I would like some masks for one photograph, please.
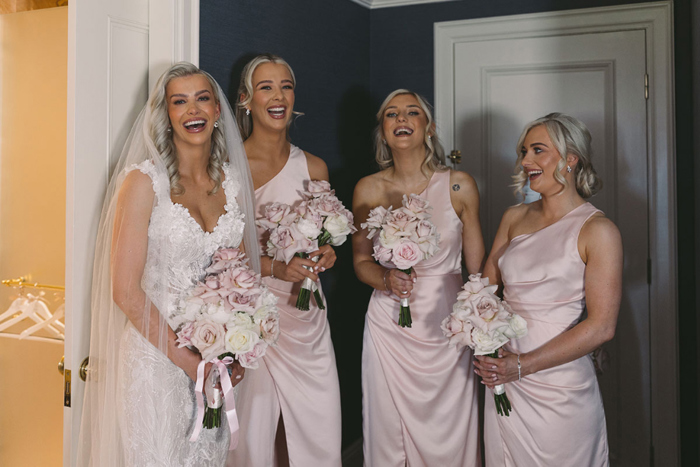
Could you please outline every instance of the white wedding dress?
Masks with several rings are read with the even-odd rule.
[[[190,442],[189,438],[193,432],[197,409],[193,381],[147,340],[129,323],[122,336],[118,357],[119,385],[117,389],[117,405],[119,412],[119,427],[126,466],[224,466],[230,438],[226,417],[222,417],[222,426],[217,429],[203,429],[196,442]],[[127,170],[138,169],[152,179],[156,200],[151,216],[148,231],[148,253],[142,285],[145,292],[171,325],[170,316],[183,293],[206,274],[204,270],[210,263],[212,255],[219,247],[238,247],[243,237],[244,219],[236,199],[241,184],[227,163],[223,165],[224,177],[222,184],[226,198],[225,211],[212,232],[205,232],[183,206],[171,201],[169,180],[163,172],[159,175],[151,161],[147,160]],[[166,264],[154,264],[153,258],[165,258]],[[164,247],[162,254],[154,253]]]

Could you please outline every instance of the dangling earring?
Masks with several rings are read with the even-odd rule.
[[[249,116],[250,114],[251,113],[249,108],[246,108],[246,115]]]
[[[431,140],[432,140],[432,135],[428,135],[428,139]]]
[[[568,165],[567,166],[567,172],[570,173],[572,172],[572,168]]]
[[[385,145],[387,145],[387,141],[386,139],[382,139],[382,143]]]
[[[216,122],[215,120],[214,127],[217,128],[219,127],[218,119]]]

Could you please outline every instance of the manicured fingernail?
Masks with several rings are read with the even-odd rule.
[[[321,270],[322,272],[326,270],[325,267],[321,267]]]
[[[418,279],[414,278],[411,280],[415,283],[417,280]]]
[[[241,375],[237,375],[235,379],[239,380],[243,377]]]
[[[494,365],[493,364],[492,369],[496,369],[498,367]]]

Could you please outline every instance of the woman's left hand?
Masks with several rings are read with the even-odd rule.
[[[476,367],[475,373],[482,378],[482,384],[492,389],[497,385],[512,382],[518,380],[519,376],[518,367],[518,355],[499,348],[499,358],[493,358],[485,355],[475,356],[474,365]]]
[[[316,264],[313,271],[317,274],[331,268],[334,264],[337,258],[334,250],[332,246],[327,244],[317,250],[308,254],[309,258],[319,257],[319,260]]]

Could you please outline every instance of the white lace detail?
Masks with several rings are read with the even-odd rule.
[[[189,442],[195,418],[194,384],[185,373],[145,339],[132,325],[128,325],[121,341],[119,371],[122,376],[118,397],[121,411],[120,428],[127,458],[127,465],[150,466],[223,466],[228,448],[228,429],[224,417],[224,426],[213,430],[203,429],[196,443]],[[244,217],[235,199],[241,184],[227,163],[223,167],[225,178],[222,184],[226,197],[225,213],[221,215],[213,231],[207,232],[193,219],[186,208],[170,199],[169,181],[165,175],[159,178],[152,162],[147,160],[126,170],[137,169],[151,177],[156,198],[148,230],[149,247],[142,285],[144,290],[172,326],[170,317],[182,293],[203,277],[212,255],[219,247],[238,247],[243,237]],[[165,269],[155,262],[157,248],[164,249],[167,262]],[[167,297],[167,303],[158,303],[159,297]],[[168,270],[166,277],[155,272]],[[159,293],[168,289],[168,294]]]

